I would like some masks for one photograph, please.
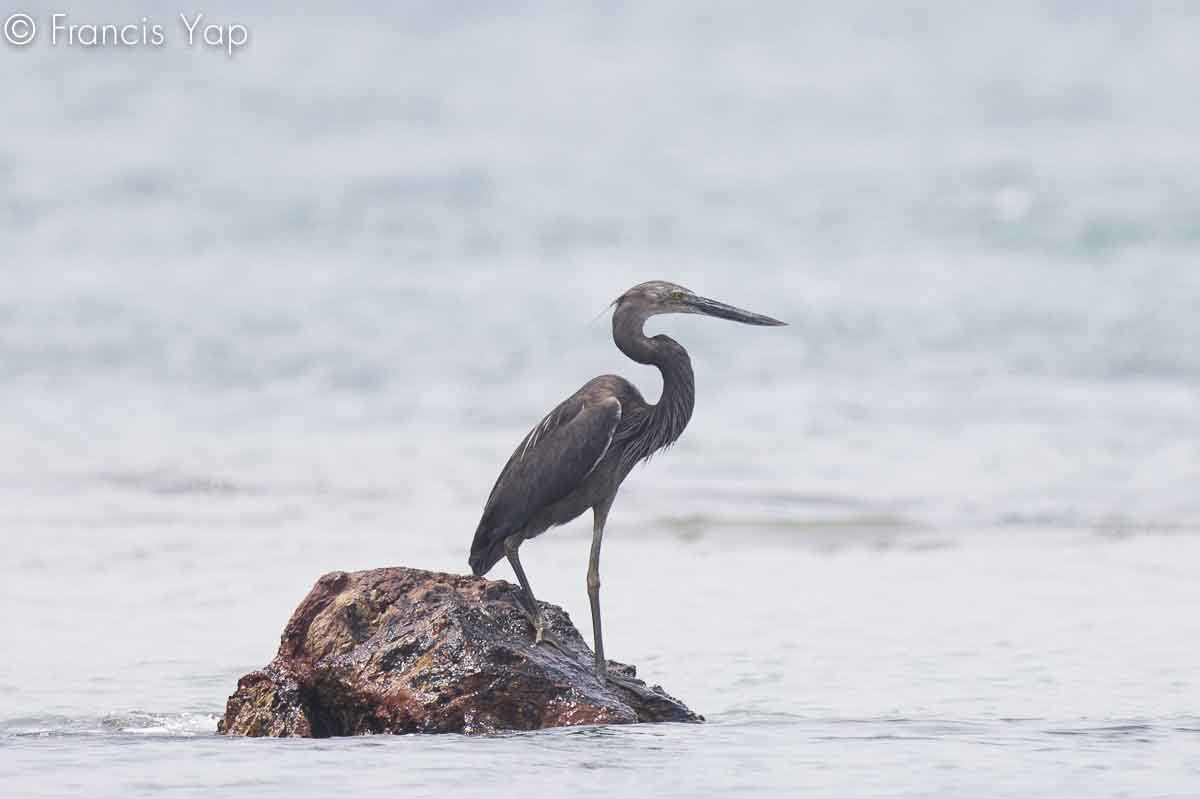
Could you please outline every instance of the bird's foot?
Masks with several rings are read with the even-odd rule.
[[[546,625],[544,614],[540,609],[532,610],[523,602],[518,602],[517,607],[534,628],[535,634],[535,644],[543,641]]]
[[[519,604],[520,609],[534,628],[534,646],[545,644],[557,650],[564,655],[570,654],[562,644],[548,630],[548,625],[544,612],[539,609],[535,614],[522,604]]]
[[[596,671],[597,677],[602,686],[619,686],[634,691],[640,691],[645,690],[645,684],[634,678],[620,673],[610,672],[607,667],[607,663],[603,661],[597,660],[596,667]]]
[[[615,674],[609,674],[606,678],[606,686],[618,686],[637,693],[641,693],[647,690],[646,684],[639,680],[621,675]]]
[[[542,644],[546,639],[546,623],[544,613],[538,613],[533,620],[535,634],[534,645]]]

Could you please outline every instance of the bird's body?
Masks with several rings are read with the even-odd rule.
[[[594,531],[588,577],[598,673],[604,679],[605,665],[600,629],[598,560],[605,520],[620,485],[635,465],[677,440],[690,420],[694,405],[694,378],[689,355],[679,343],[664,335],[645,337],[641,328],[650,315],[674,312],[703,313],[758,325],[778,325],[782,322],[699,297],[677,285],[658,281],[638,285],[617,300],[612,324],[615,344],[633,360],[658,367],[663,375],[663,392],[658,404],[647,403],[636,387],[616,374],[594,378],[550,412],[521,441],[498,478],[487,501],[472,544],[469,561],[475,575],[482,575],[507,555],[523,587],[539,643],[543,637],[541,615],[516,552],[522,542],[593,509]]]
[[[501,473],[488,500],[471,549],[470,564],[477,575],[485,573],[504,556],[504,541],[515,534],[526,540],[573,519],[613,495],[633,464],[623,463],[621,455],[631,437],[634,424],[651,408],[634,385],[617,375],[605,375],[592,379],[548,414],[522,440]],[[547,468],[546,459],[556,455],[555,468]]]

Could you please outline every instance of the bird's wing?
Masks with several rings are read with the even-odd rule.
[[[560,500],[581,484],[600,462],[609,449],[621,417],[621,402],[609,392],[602,395],[582,390],[560,405],[531,430],[518,446],[502,471],[488,499],[471,548],[472,567],[508,536],[521,530],[538,511]]]

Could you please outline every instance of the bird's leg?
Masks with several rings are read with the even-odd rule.
[[[522,596],[525,612],[535,630],[535,646],[546,640],[558,647],[557,642],[552,639],[547,639],[545,631],[546,624],[544,615],[541,611],[519,559],[518,551],[521,541],[520,537],[514,535],[505,539],[504,546],[505,552],[522,588]]]
[[[607,661],[604,655],[599,598],[600,581],[599,572],[599,561],[602,539],[607,515],[611,502],[611,498],[608,502],[594,507],[594,528],[587,575],[587,588],[589,597],[595,646],[594,646],[596,674],[602,685],[607,681]]]

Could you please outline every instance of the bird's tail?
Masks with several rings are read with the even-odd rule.
[[[468,561],[474,576],[484,576],[504,555],[504,541],[510,533],[506,531],[492,528],[484,518],[480,523],[476,531],[471,548]]]
[[[470,556],[468,561],[474,575],[477,576],[483,576],[490,568],[491,564],[488,563],[484,553],[473,553]]]

